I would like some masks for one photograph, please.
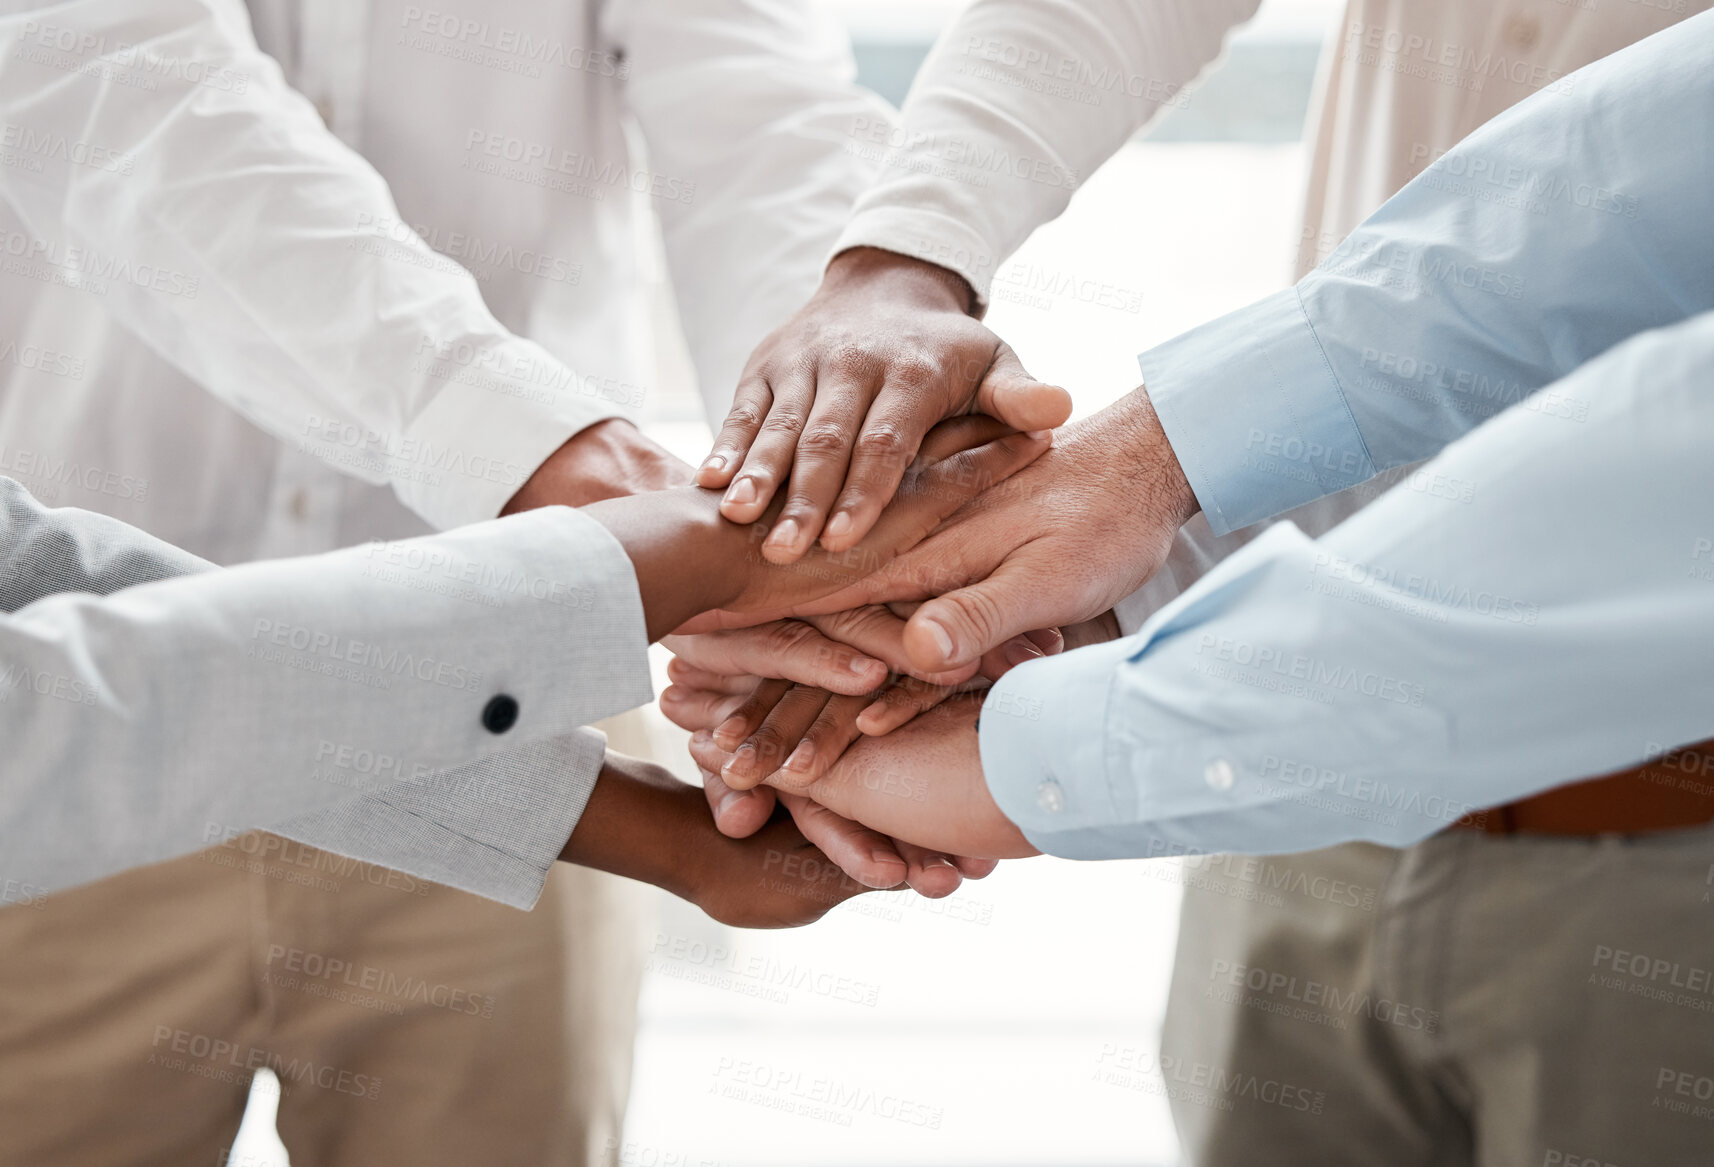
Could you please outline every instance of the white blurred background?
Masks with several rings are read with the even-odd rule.
[[[645,944],[650,948],[627,1133],[610,1160],[625,1167],[1146,1167],[1176,1163],[1177,1150],[1154,1062],[1177,921],[1180,866],[1172,861],[1076,864],[1046,858],[1012,864],[940,904],[892,894],[860,897],[813,927],[790,933],[732,932],[651,888]],[[1287,284],[1300,210],[1303,158],[1300,134],[1320,44],[1340,8],[1337,0],[1270,0],[1190,100],[1089,178],[1061,219],[1037,232],[1013,261],[1137,293],[1136,313],[1050,296],[997,297],[988,319],[1037,376],[1069,388],[1083,416],[1136,386],[1136,353]],[[898,103],[933,38],[964,4],[957,0],[819,0],[833,6],[851,29],[863,81]],[[659,382],[678,391],[651,394],[650,431],[691,461],[712,441],[681,357],[668,350]],[[272,1099],[260,1089],[232,1162],[286,1162],[268,1124]]]

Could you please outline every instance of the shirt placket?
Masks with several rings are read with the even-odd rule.
[[[293,10],[284,14],[286,23],[294,28],[293,49],[289,62],[283,61],[289,83],[313,103],[326,126],[347,145],[360,151],[367,77],[370,0],[287,0]],[[266,518],[259,533],[257,556],[268,557],[310,554],[337,546],[347,484],[342,473],[311,454],[286,443],[277,457]]]

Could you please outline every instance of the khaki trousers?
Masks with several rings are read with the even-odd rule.
[[[1218,857],[1190,867],[1160,1062],[1188,1167],[1369,1164],[1502,1167],[1669,1167],[1714,1162],[1714,828],[1579,839],[1449,831],[1403,851],[1363,844],[1265,860]]]
[[[622,1136],[649,900],[637,885],[583,869],[558,865],[538,906],[528,913],[264,834],[253,832],[201,853],[0,910],[0,1165],[7,1167],[217,1167],[233,1144],[255,1068],[269,1066],[282,1082],[276,1125],[295,1167],[591,1167],[609,1162]]]

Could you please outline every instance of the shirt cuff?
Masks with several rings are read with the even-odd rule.
[[[1103,858],[1115,855],[1091,835],[1137,820],[1135,786],[1111,781],[1128,773],[1128,767],[1110,767],[1107,715],[1112,683],[1122,663],[1139,651],[1136,639],[1124,639],[1035,660],[1011,670],[989,690],[980,720],[979,745],[984,775],[996,804],[1038,850],[1068,858]]]
[[[549,872],[581,818],[605,760],[605,737],[598,730],[586,729],[463,767],[411,777],[378,791],[271,828],[276,833],[311,846],[477,894],[520,909],[530,909],[539,898]]]
[[[1189,332],[1139,356],[1144,387],[1214,533],[1222,535],[1364,481],[1375,473],[1371,456],[1295,289],[1287,289]]]
[[[995,250],[980,234],[961,221],[932,210],[892,207],[882,207],[854,214],[829,254],[829,260],[843,252],[862,245],[913,257],[953,271],[966,280],[976,294],[979,316],[985,312],[998,261]]]
[[[413,371],[438,388],[407,433],[411,454],[396,460],[405,471],[391,473],[395,491],[403,502],[437,528],[446,529],[494,518],[540,465],[572,436],[598,421],[627,414],[598,380],[581,376],[538,345],[518,337],[506,337],[487,347],[460,344],[441,346],[425,341]]]

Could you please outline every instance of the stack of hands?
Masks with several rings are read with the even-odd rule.
[[[661,506],[679,507],[683,522],[662,524],[657,564],[638,563],[646,608],[674,654],[661,709],[687,731],[719,832],[766,854],[761,881],[752,862],[725,892],[688,895],[717,917],[751,925],[803,923],[860,890],[906,886],[936,898],[1034,848],[998,810],[983,778],[976,733],[985,687],[1014,666],[1119,634],[1111,608],[1155,571],[1197,503],[1142,390],[1058,434],[1072,407],[1065,391],[1033,380],[1007,346],[970,315],[973,297],[959,276],[907,257],[859,248],[835,259],[815,297],[752,356],[715,446],[690,488],[660,492]],[[611,527],[634,521],[596,504],[588,510]],[[635,560],[645,534],[622,532]],[[684,522],[708,535],[685,542]]]

